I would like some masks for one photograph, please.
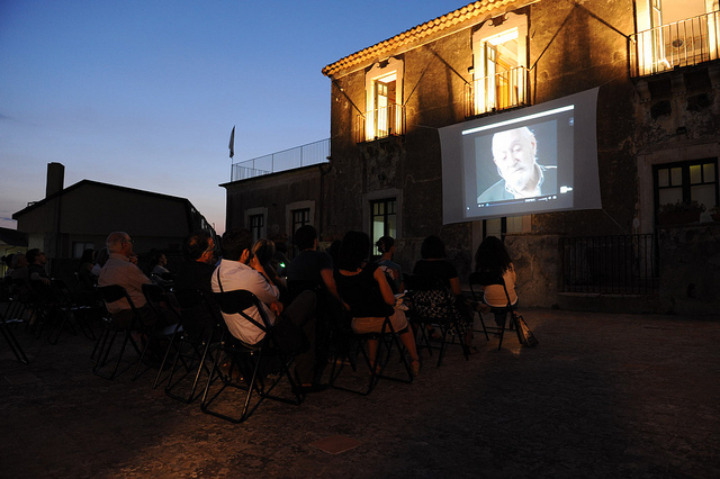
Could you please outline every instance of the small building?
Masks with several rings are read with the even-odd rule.
[[[214,236],[214,231],[188,199],[88,180],[83,180],[68,187],[63,188],[64,165],[52,162],[48,166],[48,177],[46,197],[13,214],[13,219],[18,221],[18,230],[28,235],[28,248],[39,248],[45,252],[51,264],[50,271],[57,276],[62,278],[86,249],[99,250],[103,248],[108,234],[114,231],[127,231],[135,240],[135,251],[140,254],[154,249],[181,254],[184,239],[194,231],[205,230]]]

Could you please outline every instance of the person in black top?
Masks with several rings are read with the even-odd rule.
[[[420,365],[414,336],[403,311],[395,308],[396,299],[384,273],[377,263],[368,263],[371,244],[368,235],[362,232],[350,231],[344,237],[340,248],[338,269],[334,276],[340,295],[349,306],[353,317],[351,325],[354,332],[360,334],[381,331],[385,318],[389,317],[394,330],[398,333],[411,358],[411,365],[414,376],[418,374]],[[368,344],[368,357],[374,363],[378,344],[377,340],[370,340]]]

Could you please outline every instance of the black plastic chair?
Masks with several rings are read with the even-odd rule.
[[[179,353],[176,339],[183,330],[179,311],[175,308],[168,292],[162,286],[152,283],[142,284],[142,291],[148,307],[154,316],[156,327],[150,331],[149,340],[154,343],[155,348],[161,347],[165,343],[167,343],[163,357],[158,366],[158,370],[153,385],[154,389],[161,381],[161,377],[169,357],[173,354],[177,355]],[[143,351],[141,358],[141,363],[145,360],[150,346]],[[141,374],[136,373],[136,377]],[[152,361],[148,361],[152,365]]]
[[[132,335],[136,333],[141,338],[145,333],[145,328],[142,323],[139,313],[124,287],[117,285],[98,287],[98,292],[106,306],[111,303],[123,299],[127,300],[130,308],[115,314],[110,314],[107,310],[103,316],[105,326],[103,331],[98,338],[91,356],[95,361],[93,368],[93,373],[106,379],[113,379],[119,374],[126,371],[141,359],[145,348],[141,343],[140,345]],[[107,365],[116,340],[119,334],[122,338],[120,348],[116,353],[116,358],[112,358],[114,365],[109,373],[104,372]],[[136,358],[128,363],[124,369],[119,370],[129,344],[137,354]]]
[[[222,336],[215,354],[213,366],[202,397],[201,410],[206,413],[234,423],[243,422],[254,412],[265,399],[269,399],[295,405],[301,404],[304,399],[304,393],[289,371],[294,357],[281,349],[273,333],[273,329],[259,299],[249,291],[236,290],[222,293],[215,293],[214,296],[222,312],[226,314],[239,314],[243,320],[251,322],[265,333],[264,338],[256,344],[247,344],[233,337],[228,330],[224,322]],[[233,409],[236,403],[220,400],[221,395],[229,388],[240,392],[243,404],[239,414],[226,410]],[[282,395],[272,393],[285,377],[290,387],[290,393]],[[257,308],[262,318],[262,325],[244,311],[253,307]],[[223,352],[228,363],[224,371],[219,366]],[[220,387],[214,392],[215,383],[220,383]],[[224,409],[220,401],[225,403]]]
[[[198,385],[203,372],[209,377],[211,372],[210,368],[214,359],[211,350],[211,345],[219,341],[219,337],[222,330],[222,318],[212,296],[202,290],[191,288],[174,290],[171,296],[179,309],[182,327],[178,329],[171,340],[175,345],[176,354],[172,360],[165,389],[165,394],[174,399],[189,403],[195,400],[200,394],[196,394]],[[187,378],[192,379],[188,387]]]
[[[498,350],[502,347],[508,316],[510,317],[511,329],[513,326],[517,332],[519,328],[514,323],[514,317],[511,313],[513,309],[505,284],[503,277],[489,271],[481,271],[472,272],[469,277],[469,284],[474,301],[479,304],[484,302],[483,297],[483,288],[492,285],[501,285],[505,290],[507,301],[507,305],[501,308],[491,307],[490,312],[500,314],[504,314],[504,319],[501,325],[491,326],[486,326],[482,313],[478,311],[478,315],[483,332],[489,342],[489,335],[494,335],[499,337]]]
[[[426,349],[432,357],[432,349],[439,349],[437,366],[441,365],[444,355],[449,345],[456,345],[460,346],[465,359],[469,359],[470,352],[465,340],[470,333],[471,328],[468,318],[463,317],[456,304],[456,300],[449,288],[436,278],[419,275],[405,275],[405,282],[408,292],[405,297],[409,308],[408,317],[420,333],[418,348]],[[428,329],[435,329],[436,327],[439,331],[438,345],[432,345],[433,338],[428,333]]]
[[[30,364],[25,352],[12,331],[12,325],[18,323],[23,323],[26,308],[24,303],[17,298],[10,296],[7,300],[6,306],[0,317],[0,333],[4,338],[17,360],[25,364]]]
[[[401,331],[395,332],[389,317],[385,317],[380,332],[373,333],[357,334],[352,331],[351,326],[352,316],[346,311],[343,320],[338,323],[333,331],[333,350],[329,384],[332,388],[363,395],[367,395],[371,393],[381,379],[407,383],[411,383],[413,379],[412,369],[407,359],[404,346],[398,335]],[[358,360],[361,356],[367,369],[367,383],[363,385],[365,379],[343,379],[344,383],[339,382],[343,370],[348,367],[355,373],[359,373]],[[397,351],[405,374],[386,370],[392,356],[393,350]],[[369,341],[377,341],[377,351],[373,361],[366,350]],[[366,373],[360,371],[361,376]]]

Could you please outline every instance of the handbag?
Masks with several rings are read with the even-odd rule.
[[[523,316],[517,313],[513,309],[512,314],[512,318],[515,324],[517,329],[517,333],[521,344],[527,347],[533,347],[537,345],[538,341],[524,320]]]

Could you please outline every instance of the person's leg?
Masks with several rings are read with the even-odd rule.
[[[399,332],[399,336],[411,359],[411,365],[413,373],[416,376],[419,372],[420,364],[416,346],[415,337],[412,329],[409,324],[403,310],[395,310],[394,314],[390,318],[394,331]]]

